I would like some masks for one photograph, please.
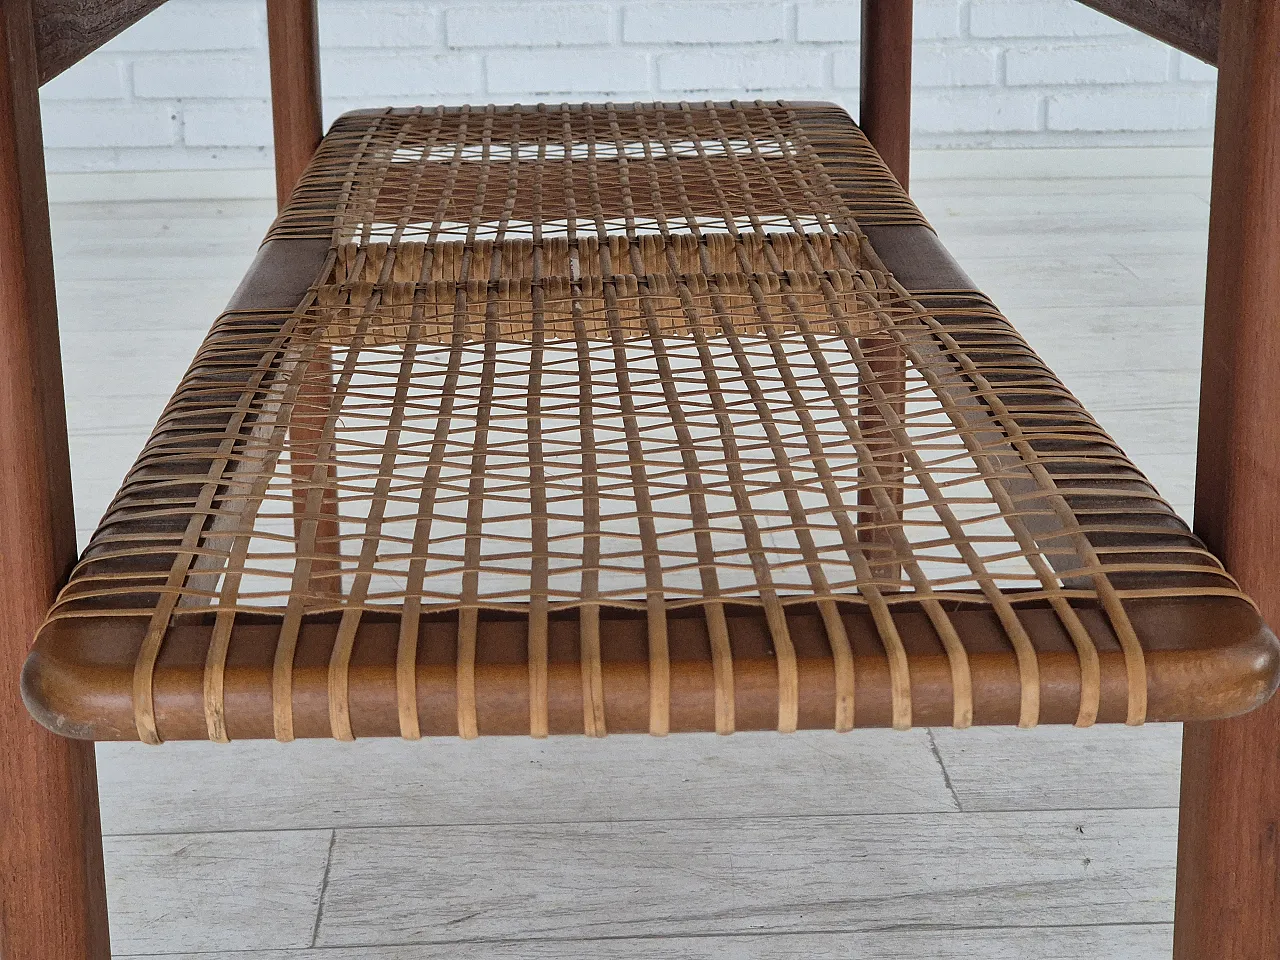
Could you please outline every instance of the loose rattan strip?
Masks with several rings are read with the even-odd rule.
[[[419,737],[417,674],[422,625],[446,615],[454,622],[457,732],[477,736],[477,674],[485,616],[516,617],[525,624],[530,735],[547,735],[551,620],[576,617],[584,732],[607,734],[602,612],[634,609],[646,619],[649,731],[670,730],[669,617],[692,608],[702,618],[713,668],[716,730],[734,731],[734,643],[726,611],[757,608],[777,667],[778,730],[796,729],[801,685],[787,611],[800,605],[818,611],[835,673],[835,728],[856,727],[855,660],[844,614],[867,611],[889,670],[894,726],[912,724],[910,656],[897,611],[923,611],[950,663],[954,724],[973,722],[970,656],[951,611],[985,602],[1019,666],[1021,725],[1040,720],[1039,648],[1019,609],[1048,604],[1080,659],[1079,725],[1098,717],[1100,644],[1124,652],[1129,723],[1146,716],[1145,656],[1125,605],[1141,599],[1239,595],[1235,584],[987,300],[972,290],[906,290],[887,270],[859,225],[924,223],[852,122],[834,107],[734,103],[381,111],[344,116],[326,139],[269,239],[327,241],[330,253],[295,310],[226,312],[216,323],[54,609],[50,618],[144,618],[149,625],[133,672],[138,736],[159,741],[151,684],[168,636],[182,624],[213,616],[202,682],[209,738],[226,740],[225,681],[230,646],[241,622],[278,623],[271,673],[276,737],[293,738],[294,662],[308,622],[337,617],[326,691],[332,735],[353,737],[349,682],[362,622],[370,615],[397,617],[396,694],[401,735]]]

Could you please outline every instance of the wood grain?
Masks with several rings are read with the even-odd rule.
[[[862,0],[861,67],[859,124],[904,189],[909,189],[913,16],[913,0]]]
[[[162,5],[164,0],[52,0],[33,0],[39,84],[47,82]]]
[[[1209,64],[1217,63],[1220,12],[1223,0],[1081,0],[1084,4],[1195,57]]]
[[[1148,720],[1191,720],[1235,715],[1264,701],[1272,690],[1276,664],[1274,642],[1245,600],[1186,599],[1173,606],[1134,603],[1128,611],[1138,635],[1147,640]],[[29,707],[42,723],[71,735],[100,740],[134,740],[131,659],[145,623],[120,617],[89,632],[70,617],[45,627],[22,676]],[[485,657],[476,666],[479,725],[485,736],[527,735],[526,670],[508,667],[524,654],[524,634],[501,620],[481,618],[478,645]],[[355,737],[372,738],[398,735],[394,680],[396,623],[365,618],[355,639],[362,647],[361,669],[349,679]],[[972,659],[975,724],[1000,725],[1017,723],[1021,685],[1014,655],[993,648],[991,620],[979,610],[958,607],[950,613],[962,640],[994,651]],[[265,619],[237,627],[229,656],[249,665],[229,676],[226,718],[230,739],[269,738],[273,730],[273,701],[252,652],[270,651],[279,625]],[[750,609],[727,618],[735,639],[736,731],[777,729],[777,669],[771,659],[746,646],[760,631]],[[669,634],[673,650],[672,733],[715,730],[709,661],[689,657],[701,635],[692,617],[671,617]],[[787,611],[787,628],[800,650],[817,652],[799,659],[802,696],[798,722],[800,729],[834,728],[834,674],[816,613]],[[308,642],[324,658],[294,669],[294,737],[331,737],[325,692],[325,667],[334,639],[334,620],[308,623]],[[162,740],[207,739],[198,687],[182,669],[162,663],[156,674],[155,696]],[[601,668],[611,733],[647,732],[647,671],[612,655]],[[1041,724],[1073,723],[1080,703],[1080,669],[1074,652],[1039,651]],[[936,654],[912,655],[913,722],[932,727],[953,722],[950,661]],[[418,707],[424,736],[455,736],[454,674],[420,657],[417,670]],[[889,727],[893,712],[886,660],[878,650],[855,649],[855,685],[860,727]],[[548,669],[552,734],[581,734],[581,682],[577,661],[564,659]],[[1127,707],[1123,657],[1113,650],[1099,653],[1102,687],[1098,722],[1122,722]],[[643,641],[644,624],[636,617],[609,611],[607,650],[635,650]],[[198,624],[173,631],[166,648],[177,665],[207,644],[207,627]],[[1055,614],[1045,607],[1024,606],[1018,620],[1035,636],[1054,636]],[[903,601],[894,615],[904,636],[927,636],[928,622],[920,609]],[[854,610],[842,617],[849,635],[862,639],[870,632],[869,615]],[[576,624],[560,622],[557,636],[569,651],[576,648]],[[449,638],[440,626],[419,631],[420,645]],[[109,639],[115,660],[95,655]]]
[[[29,0],[6,0],[0,7],[0,673],[0,937],[0,955],[13,960],[104,960],[109,954],[93,749],[50,735],[32,721],[18,695],[21,662],[47,607],[76,557],[76,548],[36,70],[36,55]]]
[[[1280,623],[1280,585],[1275,572],[1280,534],[1280,352],[1280,166],[1280,7],[1268,0],[1229,0],[1224,4],[1211,217],[1196,494],[1196,531],[1255,598],[1266,620]],[[1175,955],[1178,960],[1242,960],[1280,955],[1280,702],[1274,701],[1250,717],[1186,727],[1183,760],[1183,833],[1179,854],[1179,886]]]

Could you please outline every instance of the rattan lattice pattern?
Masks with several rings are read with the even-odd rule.
[[[1155,596],[1238,595],[1234,583],[987,301],[970,291],[907,291],[885,269],[858,223],[919,223],[922,219],[853,125],[836,109],[733,105],[408,111],[347,115],[325,141],[270,238],[330,241],[322,272],[296,310],[227,313],[218,320],[50,617],[145,617],[149,625],[136,662],[134,697],[139,736],[157,741],[151,678],[168,633],[185,618],[215,614],[202,682],[209,737],[227,739],[222,681],[238,616],[278,617],[273,679],[276,736],[292,738],[292,662],[307,618],[338,614],[327,690],[333,735],[352,737],[346,682],[362,617],[372,612],[399,616],[398,699],[402,734],[418,736],[415,663],[424,618],[455,616],[458,732],[474,736],[478,622],[490,612],[526,619],[530,733],[545,735],[549,622],[569,610],[578,618],[585,732],[605,734],[601,610],[629,608],[645,613],[652,733],[668,730],[668,616],[684,606],[701,610],[711,647],[717,731],[734,730],[734,645],[725,610],[758,607],[778,665],[778,729],[795,730],[800,691],[786,608],[816,606],[836,665],[836,728],[856,725],[851,648],[841,613],[852,605],[869,610],[889,665],[895,726],[912,723],[909,658],[894,617],[904,603],[923,610],[950,660],[956,725],[973,719],[967,652],[948,610],[979,598],[993,609],[1019,664],[1022,725],[1039,718],[1037,650],[1017,607],[1049,603],[1080,657],[1082,725],[1097,718],[1099,644],[1120,645],[1127,666],[1129,722],[1145,716],[1144,656],[1125,601]],[[1081,604],[1105,612],[1105,637],[1084,625]]]

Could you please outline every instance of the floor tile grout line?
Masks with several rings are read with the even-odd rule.
[[[1139,929],[1172,928],[1172,921],[1153,920],[1091,923],[1002,924],[954,924],[901,923],[861,928],[827,928],[815,930],[746,930],[738,932],[625,934],[590,937],[548,937],[478,938],[463,940],[424,940],[338,944],[324,947],[260,948],[185,951],[181,954],[166,953],[114,953],[114,960],[163,960],[174,957],[210,956],[215,957],[238,955],[259,956],[312,953],[330,953],[424,947],[511,946],[670,940],[738,940],[750,938],[827,937],[905,932],[974,933],[1001,931],[1081,930],[1090,929]]]
[[[679,824],[756,821],[849,820],[877,817],[893,817],[897,818],[1001,816],[1019,814],[1067,814],[1178,811],[1178,804],[1091,806],[1017,807],[916,810],[904,812],[884,811],[793,814],[759,814],[672,818],[668,817],[605,819],[441,822],[432,823],[410,822],[328,825],[297,827],[268,827],[160,832],[103,833],[104,839],[131,839],[191,836],[215,836],[245,834],[300,833],[319,833],[337,831],[412,830],[440,830],[494,828],[607,826],[650,823]],[[958,805],[958,800],[953,794],[952,799]]]

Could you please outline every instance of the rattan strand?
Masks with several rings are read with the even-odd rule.
[[[1037,644],[1018,620],[1019,604],[1050,603],[1080,656],[1080,725],[1095,721],[1100,694],[1098,647],[1076,605],[1099,606],[1127,660],[1129,723],[1145,717],[1145,663],[1124,603],[1135,598],[1239,594],[1234,583],[986,299],[971,291],[906,291],[887,271],[858,224],[924,222],[854,125],[837,108],[752,104],[395,110],[344,116],[326,139],[269,238],[328,240],[331,251],[306,297],[293,311],[229,312],[218,320],[50,617],[144,616],[151,622],[134,670],[138,736],[158,741],[151,680],[168,632],[185,618],[215,614],[203,678],[208,737],[227,739],[222,682],[238,615],[279,615],[273,682],[276,737],[292,739],[292,668],[303,622],[314,613],[341,614],[328,672],[332,735],[351,739],[348,674],[360,619],[371,610],[400,616],[397,685],[401,734],[419,737],[415,673],[420,623],[447,610],[457,616],[457,730],[474,737],[477,621],[483,611],[516,612],[528,621],[529,733],[547,734],[548,621],[559,610],[578,613],[585,732],[604,736],[600,610],[627,607],[647,614],[651,733],[669,729],[667,615],[681,607],[702,609],[713,656],[716,730],[733,731],[733,641],[725,621],[728,604],[761,608],[778,665],[778,729],[796,729],[798,684],[785,607],[817,605],[836,666],[836,728],[856,726],[851,648],[840,613],[851,604],[870,611],[890,669],[894,726],[912,724],[909,660],[893,611],[907,602],[924,610],[951,662],[955,725],[972,722],[968,654],[947,612],[954,602],[986,599],[1019,662],[1022,726],[1038,722]]]

